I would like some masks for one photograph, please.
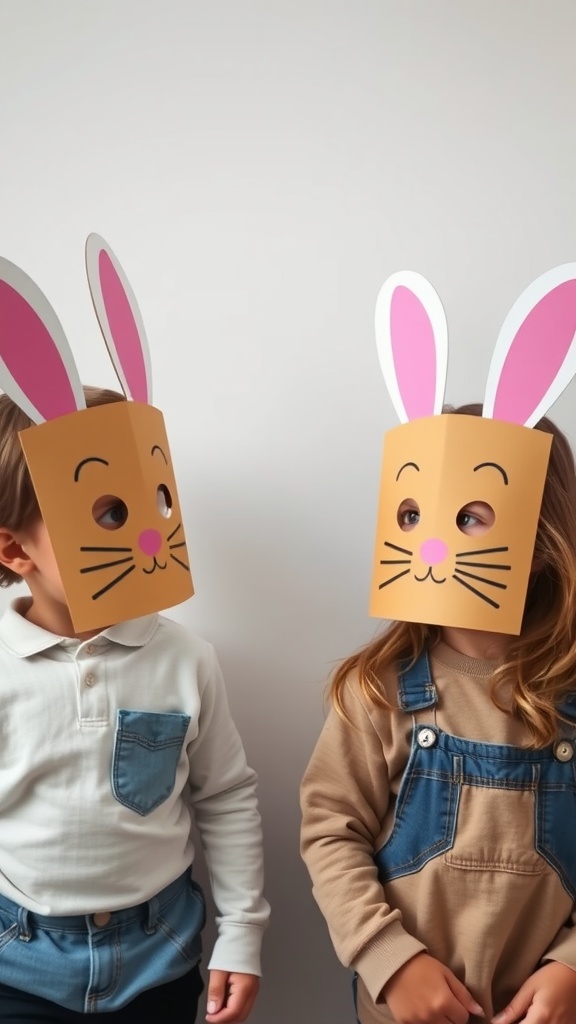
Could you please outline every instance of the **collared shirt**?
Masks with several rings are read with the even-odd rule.
[[[269,913],[262,895],[262,855],[255,773],[247,766],[242,744],[231,717],[220,669],[212,646],[164,617],[153,615],[117,624],[86,641],[57,636],[28,621],[23,614],[30,600],[22,598],[13,603],[0,620],[0,892],[29,909],[44,914],[86,914],[134,906],[152,897],[189,867],[195,858],[190,823],[195,821],[205,851],[219,917],[219,935],[209,967],[258,974],[261,935]],[[155,796],[154,756],[163,761],[163,787]],[[171,738],[155,732],[157,721],[183,731]],[[139,713],[149,731],[141,737],[132,729]]]

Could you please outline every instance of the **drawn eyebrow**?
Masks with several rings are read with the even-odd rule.
[[[78,482],[79,477],[81,469],[88,463],[93,462],[97,462],[107,466],[109,466],[109,462],[106,460],[99,457],[87,457],[78,464],[75,470],[74,475],[74,481]]]
[[[418,465],[414,462],[408,462],[402,465],[396,476],[396,481],[398,480],[403,470],[408,467],[412,467],[416,469],[416,471],[420,472]]]
[[[482,468],[491,467],[497,469],[501,474],[503,478],[505,485],[508,485],[508,477],[504,469],[498,464],[494,462],[485,462],[476,466],[473,470],[474,472]]]
[[[168,462],[168,461],[164,452],[160,446],[156,444],[152,447],[151,451],[151,455],[154,455],[155,451],[159,451],[161,454],[167,466]]]

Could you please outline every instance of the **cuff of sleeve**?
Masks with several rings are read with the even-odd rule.
[[[558,961],[576,972],[576,949],[575,932],[573,928],[564,928],[559,934],[551,947],[547,951],[542,958],[542,962],[551,961]]]
[[[262,976],[261,961],[261,948],[264,928],[245,925],[226,925],[222,930],[215,943],[210,961],[208,965],[208,970],[219,970],[231,973],[243,973]]]
[[[372,999],[376,1004],[383,987],[393,974],[406,962],[420,952],[426,951],[426,946],[406,932],[400,922],[395,920],[375,936],[363,947],[351,966],[358,972]]]

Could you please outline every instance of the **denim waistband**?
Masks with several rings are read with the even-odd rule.
[[[145,922],[145,931],[154,931],[156,927],[156,919],[160,911],[180,895],[190,877],[189,869],[158,893],[158,894],[143,903],[135,906],[110,912],[110,920],[104,925],[95,925],[93,918],[95,913],[107,913],[106,908],[84,915],[66,915],[60,916],[39,914],[21,906],[0,893],[0,911],[12,916],[18,924],[21,938],[29,937],[30,929],[37,928],[44,930],[86,934],[96,931],[101,932],[137,921]]]

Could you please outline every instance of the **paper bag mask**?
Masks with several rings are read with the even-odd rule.
[[[376,332],[381,369],[401,425],[385,435],[370,611],[376,617],[513,634],[520,634],[552,436],[531,428],[546,412],[576,372],[576,263],[558,267],[537,279],[518,299],[502,326],[489,371],[482,417],[442,413],[447,364],[447,325],[441,301],[429,282],[414,272],[395,273],[382,287],[376,305]],[[479,537],[463,533],[463,509],[473,501],[487,504],[493,521]]]
[[[75,632],[89,631],[158,611],[186,600],[194,592],[173,469],[162,414],[151,405],[150,361],[147,342],[137,302],[118,262],[102,238],[90,234],[86,247],[87,274],[94,307],[110,356],[128,401],[87,408],[72,353],[60,324],[47,299],[30,278],[10,262],[0,259],[0,386],[36,424],[19,434],[41,512],[55,555]],[[113,496],[125,510],[125,522],[113,531],[105,528],[92,512],[104,496]]]

